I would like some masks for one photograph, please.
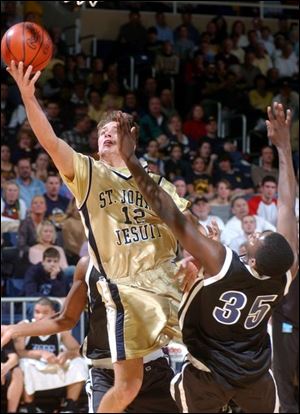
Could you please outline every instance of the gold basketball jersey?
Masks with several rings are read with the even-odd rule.
[[[165,225],[149,206],[140,192],[135,182],[127,168],[113,168],[102,162],[81,154],[74,152],[74,166],[75,178],[71,181],[62,175],[64,181],[76,198],[77,203],[85,229],[89,244],[89,252],[95,267],[113,281],[127,284],[126,280],[134,280],[138,274],[148,273],[156,268],[170,264],[174,260],[177,244],[176,240],[169,228]],[[158,175],[150,174],[157,183],[168,192],[182,212],[186,209],[189,202],[177,195],[175,186]]]

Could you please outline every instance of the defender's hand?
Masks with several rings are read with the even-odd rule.
[[[133,156],[135,152],[137,133],[136,127],[129,128],[131,127],[127,119],[123,116],[122,112],[118,112],[117,117],[117,127],[118,143],[118,147],[120,154],[125,161]]]
[[[267,109],[268,116],[269,120],[266,121],[267,128],[268,134],[268,138],[271,140],[272,144],[279,148],[283,148],[290,144],[290,138],[291,116],[291,110],[289,109],[287,110],[285,115],[284,109],[282,104],[275,102],[273,106],[273,113],[270,105]]]

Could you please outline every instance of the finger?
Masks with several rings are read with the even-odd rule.
[[[29,65],[25,73],[24,78],[25,83],[28,84],[31,73],[33,69],[32,65]]]
[[[21,60],[18,65],[17,72],[18,70],[18,74],[22,79],[24,72],[23,74],[24,68],[24,64]]]
[[[267,112],[269,120],[270,121],[274,121],[274,118],[271,106],[268,106],[267,108]]]
[[[282,104],[278,104],[278,113],[277,118],[280,123],[284,124],[285,122],[285,113],[284,108]]]
[[[292,118],[292,113],[290,109],[287,109],[286,120],[286,124],[289,128],[290,127]]]

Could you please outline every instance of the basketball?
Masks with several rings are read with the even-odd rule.
[[[51,59],[53,51],[53,46],[52,41],[47,31],[37,24],[30,22],[23,22],[16,24],[9,28],[4,35],[1,42],[1,52],[2,58],[7,65],[10,65],[11,60],[14,60],[17,65],[20,61],[24,61],[25,70],[29,65],[33,65],[33,69],[32,73],[36,72],[45,68]]]

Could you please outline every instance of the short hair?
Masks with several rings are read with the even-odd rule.
[[[272,182],[276,184],[277,186],[277,181],[275,177],[273,176],[269,176],[271,175],[263,177],[261,184],[262,185],[263,185],[267,182]]]
[[[55,258],[60,259],[60,254],[58,250],[54,247],[48,247],[43,253],[43,260],[45,260],[47,258]]]
[[[239,195],[236,195],[238,196],[232,198],[231,201],[231,208],[233,208],[236,201],[240,199],[243,199],[245,202],[246,200],[243,196]]]
[[[285,237],[280,234],[276,232],[272,232],[265,237],[262,242],[261,246],[258,248],[254,258],[255,258],[256,262],[255,268],[260,275],[264,275],[272,277],[279,277],[285,274],[291,267],[294,261],[294,254],[292,249]]]
[[[112,111],[106,113],[98,124],[97,127],[98,132],[107,124],[111,122],[116,122],[117,120],[117,116],[119,111]],[[138,127],[137,123],[134,122],[134,117],[128,113],[122,112],[122,115],[126,117],[129,122],[131,129],[134,125],[137,129]]]
[[[43,306],[49,306],[52,310],[56,311],[56,305],[53,301],[46,297],[43,297],[39,299],[35,304],[35,305],[39,304]]]

